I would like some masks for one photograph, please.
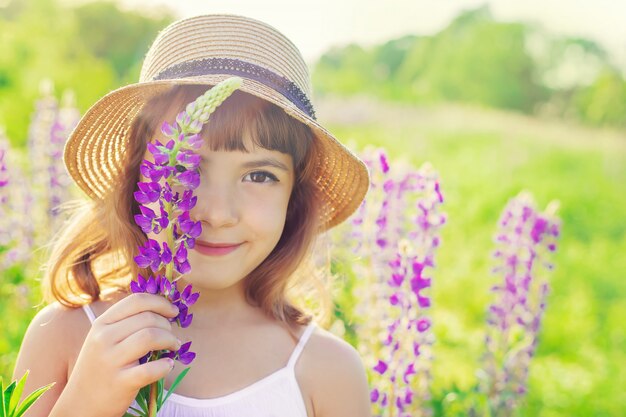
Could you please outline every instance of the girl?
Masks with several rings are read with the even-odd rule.
[[[43,282],[44,299],[50,304],[37,314],[26,332],[14,371],[14,380],[30,368],[25,394],[53,381],[57,384],[31,408],[25,417],[120,417],[130,408],[140,388],[164,377],[166,390],[184,368],[177,364],[172,370],[166,359],[140,364],[138,360],[150,350],[179,349],[181,341],[191,341],[196,357],[189,372],[161,409],[158,416],[359,417],[371,415],[366,375],[358,354],[350,345],[318,326],[289,292],[299,283],[318,234],[345,220],[360,204],[370,183],[365,165],[317,122],[310,98],[310,81],[306,65],[296,47],[276,29],[260,21],[236,15],[217,14],[192,17],[173,23],[159,34],[145,57],[139,82],[108,93],[87,111],[66,143],[64,159],[69,174],[91,200],[79,206],[55,242]],[[195,193],[199,199],[189,216],[202,224],[202,233],[188,257],[192,272],[179,277],[178,289],[190,284],[201,296],[189,311],[195,316],[189,328],[172,327],[168,319],[177,316],[174,306],[160,294],[130,294],[129,283],[140,273],[147,278],[152,272],[138,268],[133,259],[148,236],[133,221],[140,210],[132,195],[142,177],[140,169],[149,140],[165,140],[159,128],[164,121],[171,123],[179,112],[211,86],[235,74],[244,82],[212,115],[200,134],[206,141],[202,149],[201,184]]]

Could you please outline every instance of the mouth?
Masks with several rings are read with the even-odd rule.
[[[225,255],[232,252],[244,243],[223,243],[209,242],[198,240],[196,240],[194,249],[201,254],[209,256],[220,256]]]

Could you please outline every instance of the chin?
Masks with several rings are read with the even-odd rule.
[[[206,274],[194,274],[192,265],[192,272],[183,276],[181,284],[185,285],[190,284],[193,286],[194,291],[201,291],[202,289],[209,290],[222,290],[238,284],[244,279],[242,278],[236,279],[225,279],[225,276],[218,273]],[[181,291],[185,288],[179,285],[179,291]]]

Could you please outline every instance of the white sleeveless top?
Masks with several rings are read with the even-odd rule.
[[[294,368],[299,356],[316,325],[312,320],[305,330],[292,353],[286,366],[259,380],[239,390],[223,396],[206,399],[192,398],[172,393],[163,405],[157,417],[307,417],[304,399],[297,382]],[[95,315],[89,305],[83,305],[83,309],[92,323],[95,319]],[[130,407],[141,409],[134,400]],[[128,413],[135,414],[129,407]],[[164,389],[164,396],[168,391]]]

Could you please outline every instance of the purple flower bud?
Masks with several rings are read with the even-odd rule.
[[[163,203],[161,200],[160,205],[160,213],[161,217],[158,219],[158,223],[160,227],[160,229],[166,229],[169,224],[169,216],[163,205]]]
[[[145,177],[150,178],[154,182],[158,182],[162,178],[168,178],[173,175],[176,171],[175,167],[167,166],[160,166],[153,163],[145,159],[140,166],[141,174]]]
[[[134,192],[134,196],[136,201],[141,204],[147,204],[155,202],[159,199],[161,191],[161,185],[157,182],[150,182],[146,183],[142,182],[137,183],[139,191]]]
[[[385,153],[381,152],[379,156],[381,167],[383,173],[388,173],[389,169],[389,165],[387,159],[387,155],[386,157]]]
[[[152,143],[147,144],[148,151],[153,155],[155,163],[162,166],[168,164],[170,156],[167,148],[163,146],[162,142],[156,141],[156,145]]]
[[[199,297],[199,293],[195,293],[191,294],[193,289],[191,285],[188,285],[183,291],[183,292],[178,294],[182,303],[185,305],[185,308],[194,304],[198,298]]]
[[[373,368],[376,372],[380,373],[381,375],[385,373],[388,368],[388,366],[384,361],[380,360],[379,360],[377,365]]]
[[[373,389],[370,394],[370,398],[371,402],[376,403],[380,396],[378,389]]]
[[[157,294],[158,290],[158,284],[155,278],[156,277],[151,276],[147,281],[146,288],[146,292],[152,294]]]
[[[154,273],[159,269],[161,262],[160,250],[160,246],[158,242],[152,239],[148,239],[144,246],[139,247],[140,256],[133,257],[138,266],[142,268],[146,268],[149,266]]]
[[[153,230],[153,221],[156,217],[154,211],[149,208],[144,206],[140,206],[141,215],[135,215],[134,218],[137,225],[141,228],[144,233],[148,233]],[[155,233],[158,233],[158,230],[155,230]]]
[[[184,111],[181,111],[176,117],[176,121],[178,125],[182,126],[187,125],[189,125],[191,121],[191,117]],[[182,138],[178,140],[182,141]]]
[[[174,133],[174,132],[178,133],[174,126],[164,121],[161,127],[161,131],[164,135],[168,136],[172,136]]]
[[[161,257],[161,260],[164,265],[166,265],[172,262],[172,254],[171,250],[168,245],[167,242],[163,242],[163,249]]]
[[[180,165],[184,166],[188,170],[195,170],[199,165],[201,160],[201,156],[191,151],[182,150],[177,154],[176,159]]]
[[[175,261],[175,268],[177,272],[181,274],[185,274],[187,273],[191,270],[191,266],[187,260],[186,260],[182,262]]]
[[[390,302],[392,305],[396,305],[400,302],[398,293],[395,293],[390,296]]]
[[[203,124],[201,120],[193,120],[190,124],[190,126],[191,130],[196,131],[202,130],[201,129]]]
[[[177,174],[176,179],[182,186],[186,188],[195,189],[199,186],[200,182],[200,176],[197,172],[188,170]]]
[[[147,284],[145,278],[140,274],[138,274],[137,281],[131,281],[130,286],[132,292],[135,293],[140,293],[145,292],[146,284]]]
[[[419,319],[417,323],[417,329],[419,332],[423,332],[430,328],[430,322],[428,319],[424,318],[420,319]]]
[[[176,252],[175,258],[177,262],[181,263],[187,260],[187,251],[184,245],[180,245]]]
[[[180,231],[184,234],[195,239],[200,235],[201,231],[201,226],[200,222],[195,222],[191,221],[189,216],[189,212],[183,212],[178,218],[178,224],[180,227]]]
[[[197,202],[197,197],[193,195],[193,191],[191,190],[186,190],[183,194],[182,198],[179,202],[177,206],[178,209],[182,211],[189,211],[194,208]]]
[[[188,351],[190,346],[192,342],[187,342],[183,344],[182,344],[180,349],[178,350],[177,354],[179,359],[178,359],[182,364],[186,365],[192,362],[196,355],[194,352],[190,352]]]
[[[195,149],[199,149],[202,145],[204,142],[202,138],[199,134],[195,134],[190,136],[189,136],[186,141],[186,142],[191,148]]]

